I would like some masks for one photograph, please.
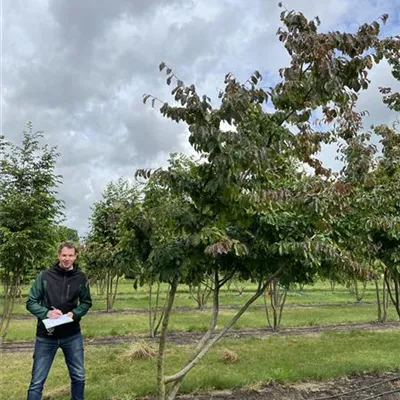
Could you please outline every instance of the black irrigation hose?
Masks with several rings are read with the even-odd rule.
[[[394,389],[396,390],[386,391],[388,392],[383,392],[379,394],[368,397],[362,400],[370,400],[378,398],[385,395],[392,394],[399,392],[400,392],[400,389]]]
[[[325,400],[338,398],[342,396],[348,396],[348,395],[356,393],[361,392],[368,389],[379,386],[383,384],[398,380],[400,380],[400,376],[396,376],[398,377],[391,378],[371,385],[347,392],[343,392],[338,394],[324,397],[319,397],[312,400]],[[388,392],[386,392],[363,399],[366,400],[378,398],[386,394],[400,392],[400,389],[396,389],[396,390]]]

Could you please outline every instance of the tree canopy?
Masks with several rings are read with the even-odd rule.
[[[285,10],[281,13],[282,26],[276,33],[290,56],[289,66],[279,70],[279,81],[268,89],[261,86],[262,74],[256,70],[243,84],[231,73],[226,74],[217,105],[206,95],[200,95],[193,84],[185,84],[165,61],[160,64],[160,71],[165,71],[167,84],[172,86],[173,104],[161,101],[160,113],[169,119],[187,124],[190,144],[200,157],[197,163],[175,158],[171,160],[167,169],[137,171],[137,175],[157,182],[169,196],[177,196],[186,204],[177,211],[174,235],[169,235],[170,241],[163,244],[169,257],[163,267],[170,272],[171,293],[169,301],[172,305],[174,291],[183,273],[182,248],[194,274],[214,276],[214,311],[209,330],[184,368],[173,376],[163,377],[163,360],[164,339],[160,339],[159,384],[159,399],[174,398],[182,379],[231,323],[213,338],[218,314],[218,288],[233,276],[258,282],[260,286],[251,301],[259,297],[271,279],[277,277],[286,284],[311,281],[317,276],[344,273],[362,277],[368,274],[375,242],[360,227],[360,222],[368,220],[370,210],[356,202],[367,198],[374,151],[362,130],[363,113],[356,109],[359,93],[370,86],[369,71],[382,60],[387,60],[397,75],[400,47],[398,37],[381,38],[381,22],[385,24],[389,16],[384,14],[379,21],[363,24],[355,33],[339,32],[319,32],[319,19],[308,20],[302,13]],[[319,157],[322,143],[342,142],[345,168],[340,176],[331,172]],[[388,106],[395,109],[397,96],[388,89],[382,89]],[[161,100],[146,93],[143,102],[151,100],[153,107]],[[248,302],[232,320],[233,324],[248,306]],[[205,260],[204,265],[192,262],[192,258]],[[169,383],[173,385],[168,395],[164,385]],[[167,318],[164,322],[164,335],[168,324]],[[316,119],[317,112],[322,113],[322,118]]]
[[[8,142],[3,139],[1,143],[2,155],[0,162],[0,263],[1,279],[5,289],[5,302],[0,330],[3,340],[6,335],[16,293],[23,279],[33,275],[40,269],[47,267],[47,263],[54,258],[57,239],[57,225],[62,214],[63,203],[57,198],[57,188],[60,183],[60,177],[55,174],[55,168],[58,155],[55,148],[50,148],[46,145],[41,146],[42,132],[34,131],[32,125],[28,123],[28,129],[24,134],[21,146]]]

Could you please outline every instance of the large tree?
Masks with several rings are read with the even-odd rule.
[[[176,217],[175,231],[162,242],[155,241],[151,250],[152,268],[158,270],[170,287],[160,341],[158,368],[158,390],[160,399],[174,399],[184,377],[263,292],[268,284],[278,276],[284,284],[309,281],[324,269],[348,268],[355,272],[362,272],[358,260],[332,236],[331,225],[339,217],[342,186],[333,184],[328,171],[317,157],[322,144],[341,139],[346,142],[357,136],[362,124],[362,114],[355,111],[359,92],[369,86],[368,71],[388,54],[381,48],[396,47],[397,39],[385,39],[385,43],[379,38],[380,23],[363,24],[356,33],[318,32],[318,19],[309,21],[300,13],[285,11],[280,15],[284,26],[277,33],[290,56],[290,66],[279,71],[281,80],[268,91],[260,87],[261,73],[255,72],[243,85],[231,73],[225,76],[225,88],[220,94],[220,104],[216,107],[208,96],[199,96],[194,85],[187,85],[163,62],[159,68],[167,72],[167,84],[173,84],[172,94],[178,105],[162,104],[160,112],[174,121],[186,123],[189,128],[189,142],[202,158],[201,163],[186,165],[179,160],[172,160],[168,169],[153,172],[154,179],[170,193],[185,201],[186,205]],[[178,285],[185,276],[213,276],[213,310],[209,329],[182,370],[170,376],[164,375],[164,352],[170,312]],[[216,332],[220,287],[234,276],[241,279],[250,279],[258,283],[258,288],[252,297],[220,331]],[[319,108],[329,129],[314,130],[315,113]],[[312,177],[303,171],[304,164],[314,169]],[[274,112],[264,111],[267,103],[273,104]],[[151,172],[142,169],[138,174],[147,178]],[[146,94],[143,102],[152,98],[153,105],[159,100]],[[205,263],[190,262],[199,258]],[[172,385],[168,393],[166,384]]]
[[[73,243],[79,244],[80,238],[79,240],[79,235],[77,230],[66,226],[64,225],[60,225],[56,227],[57,234],[59,239],[59,242],[70,241],[75,242]]]
[[[33,132],[32,126],[29,124],[21,145],[15,145],[9,142],[3,141],[0,163],[0,266],[1,278],[4,288],[4,298],[0,328],[0,333],[2,340],[6,337],[15,299],[20,285],[24,278],[33,274],[39,269],[44,267],[50,257],[55,255],[55,248],[57,239],[56,226],[58,219],[61,215],[62,203],[57,199],[56,190],[61,178],[55,174],[55,168],[58,155],[55,148],[50,148],[46,145],[41,147],[42,132]]]
[[[333,232],[341,231],[342,237],[342,244],[348,249],[362,257],[370,264],[371,270],[369,277],[375,281],[378,307],[378,322],[386,322],[387,316],[388,296],[392,301],[400,317],[400,292],[399,255],[400,243],[399,228],[400,224],[399,215],[399,166],[400,160],[398,122],[390,126],[384,125],[373,127],[371,132],[362,132],[357,136],[349,140],[341,149],[345,165],[338,180],[343,187],[344,195],[347,199],[346,211],[338,223],[334,227]],[[384,39],[377,44],[376,48],[379,57],[384,56],[392,68],[392,74],[395,79],[400,80],[400,49],[398,37],[396,41],[390,38]],[[384,103],[393,111],[400,111],[399,92],[393,92],[391,88],[381,88]],[[375,144],[380,138],[380,150]],[[382,275],[384,281],[380,289]]]
[[[135,263],[135,259],[130,259],[126,257],[126,252],[119,246],[120,242],[120,237],[118,227],[122,216],[125,210],[130,207],[131,202],[135,202],[135,195],[133,190],[126,181],[119,179],[118,181],[109,183],[104,191],[102,195],[102,199],[94,204],[92,208],[92,214],[90,218],[90,231],[86,239],[84,247],[83,256],[90,281],[96,281],[102,287],[104,287],[106,296],[106,310],[111,311],[115,301],[120,277],[134,267]]]
[[[400,175],[400,138],[399,133],[395,126],[380,126],[375,128],[375,133],[381,137],[382,152],[376,161],[376,166],[370,174],[370,187],[366,198],[369,209],[368,217],[365,224],[365,228],[375,249],[374,256],[376,259],[375,265],[380,268],[379,272],[383,274],[387,289],[390,297],[398,315],[400,318],[400,274],[399,270],[400,256],[400,199],[399,195],[400,187],[399,183]]]

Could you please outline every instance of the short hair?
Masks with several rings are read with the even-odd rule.
[[[75,250],[75,254],[77,254],[77,247],[74,242],[70,241],[66,241],[61,243],[60,244],[58,248],[58,254],[62,254],[61,253],[63,249],[64,248],[73,249]]]

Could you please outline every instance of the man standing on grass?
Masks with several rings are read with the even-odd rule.
[[[86,277],[74,263],[77,257],[76,246],[71,242],[65,242],[60,244],[58,252],[58,262],[49,269],[40,273],[31,287],[26,305],[27,309],[38,318],[36,337],[33,359],[32,377],[27,396],[27,400],[42,400],[42,391],[55,355],[59,347],[63,351],[71,382],[71,400],[84,400],[85,379],[83,341],[81,333],[79,321],[88,311],[92,305],[92,301]],[[73,321],[47,330],[42,320],[47,318],[56,319],[65,314],[71,317]]]

